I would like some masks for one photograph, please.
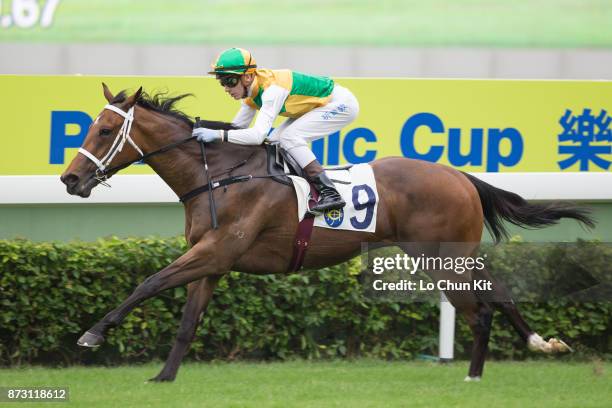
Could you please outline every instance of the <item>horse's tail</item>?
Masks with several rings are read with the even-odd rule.
[[[469,174],[464,173],[478,191],[483,211],[485,225],[497,243],[503,238],[508,238],[509,234],[503,220],[524,228],[539,228],[556,224],[562,218],[573,218],[592,229],[596,224],[590,216],[590,210],[565,202],[553,202],[545,204],[531,204],[517,194],[497,188]]]

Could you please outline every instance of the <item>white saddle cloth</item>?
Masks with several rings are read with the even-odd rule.
[[[326,170],[327,175],[334,183],[338,191],[346,202],[346,206],[340,210],[330,210],[315,218],[314,226],[326,228],[368,232],[374,232],[376,228],[378,199],[376,184],[372,169],[369,164],[359,164],[345,170]],[[307,205],[310,193],[309,183],[305,179],[295,176],[289,176],[293,182],[298,204],[298,221],[302,220],[307,211]]]

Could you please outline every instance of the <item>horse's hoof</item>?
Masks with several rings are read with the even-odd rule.
[[[470,376],[466,376],[464,380],[464,382],[479,382],[481,381],[481,377],[479,376],[473,376],[475,377]]]
[[[84,347],[94,348],[100,346],[105,340],[103,336],[87,331],[81,336],[77,342],[77,345]]]
[[[527,343],[529,350],[536,352],[541,352],[549,354],[552,353],[552,347],[550,342],[545,342],[540,335],[536,333],[532,333],[529,337]]]
[[[563,341],[559,339],[554,338],[550,338],[552,339],[549,339],[548,344],[551,346],[552,352],[557,353],[573,352],[573,349]]]
[[[147,383],[154,382],[170,382],[174,381],[175,378],[166,376],[159,375],[157,376],[152,378],[146,381]]]

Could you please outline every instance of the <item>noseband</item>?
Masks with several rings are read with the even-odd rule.
[[[108,174],[107,170],[114,157],[120,152],[121,152],[126,142],[126,141],[140,154],[141,158],[145,156],[141,149],[136,144],[130,136],[131,127],[134,120],[134,107],[132,106],[127,113],[115,106],[108,103],[104,108],[112,111],[120,115],[125,119],[118,133],[109,150],[103,158],[99,159],[90,152],[83,148],[79,148],[78,152],[90,159],[98,168],[96,171],[96,179],[102,183],[108,179]]]

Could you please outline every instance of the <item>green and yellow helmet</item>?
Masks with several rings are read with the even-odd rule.
[[[255,72],[256,66],[257,68],[256,62],[249,51],[239,48],[230,48],[220,53],[213,64],[211,66],[213,70],[207,73],[216,75],[229,74],[236,74],[241,75]]]

